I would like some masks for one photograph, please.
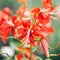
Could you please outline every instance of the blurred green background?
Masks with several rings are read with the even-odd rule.
[[[52,48],[55,47],[58,42],[60,42],[60,19],[56,20],[53,20],[52,18],[52,28],[53,26],[55,30],[54,35],[53,33],[48,41],[51,42],[49,43]],[[4,8],[4,7],[8,7],[13,10],[13,14],[15,14],[16,10],[23,4],[18,3],[17,0],[0,0],[0,10]],[[25,0],[27,1],[27,5],[28,9],[30,9],[38,6],[41,7],[42,7],[41,0]],[[57,48],[54,50],[49,49],[50,51],[50,53],[56,54],[60,53],[60,43]],[[8,41],[7,44],[3,44],[1,40],[0,39],[1,44],[0,42],[0,48],[3,46],[10,45],[10,42],[12,41],[13,45],[14,44],[14,40],[13,42],[12,40]],[[53,5],[59,5],[60,4],[60,0],[52,0]],[[50,58],[53,60],[60,60],[60,56],[58,57],[54,57],[56,56]],[[37,55],[42,56],[40,57],[44,59],[42,60],[45,60],[45,56],[40,54],[36,53]],[[2,60],[1,56],[0,59],[1,60]],[[40,53],[40,52],[39,51],[39,53]],[[4,60],[5,60],[5,59],[4,58]],[[8,59],[7,58],[7,60],[8,60]]]

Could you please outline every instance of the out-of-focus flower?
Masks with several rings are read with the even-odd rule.
[[[22,54],[17,54],[16,56],[16,60],[22,60],[23,57]]]
[[[15,53],[13,49],[12,48],[8,46],[5,46],[1,48],[1,54],[6,57],[13,57]]]
[[[23,3],[26,7],[26,0],[18,0],[18,2]]]
[[[2,19],[2,23],[0,26],[0,37],[1,37],[3,42],[6,43],[6,40],[10,33],[10,29],[11,29],[10,25],[5,22],[7,21],[3,21],[5,19]]]
[[[60,6],[56,6],[56,10],[57,16],[60,16]]]
[[[54,9],[52,5],[52,0],[42,0],[43,8],[47,10],[48,12],[53,10]]]
[[[22,60],[23,58],[27,58],[25,59],[28,60],[30,59],[31,50],[30,52],[31,49],[29,47],[25,48],[21,46],[19,46],[17,50],[20,51],[21,53],[22,54],[17,54],[16,57],[17,60],[21,59]],[[32,53],[31,58],[31,60],[36,60],[34,59],[38,60],[38,59],[35,54]],[[23,52],[21,52],[21,51],[22,51]]]
[[[6,43],[6,39],[7,39],[7,37],[9,36],[10,33],[11,27],[13,25],[12,22],[10,22],[11,20],[10,16],[11,14],[10,14],[12,12],[10,10],[8,7],[3,9],[2,11],[0,11],[0,35],[2,37],[2,40],[4,43]],[[10,24],[9,24],[10,23]]]

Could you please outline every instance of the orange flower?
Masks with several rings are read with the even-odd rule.
[[[53,9],[52,4],[52,0],[42,0],[43,7],[44,9],[48,9],[48,11],[54,10]]]
[[[19,0],[17,1],[24,4],[25,7],[26,5],[26,0]]]
[[[25,6],[21,6],[17,11],[16,13],[21,15],[22,14],[23,16],[26,9],[26,7]]]

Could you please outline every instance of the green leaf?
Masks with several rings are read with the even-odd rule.
[[[34,46],[33,48],[32,46],[32,52],[35,52],[36,51],[38,46]]]
[[[38,60],[43,60],[41,57],[37,56],[36,56]]]
[[[47,60],[53,60],[51,59],[44,59]]]
[[[22,45],[21,43],[22,47],[26,48],[29,47],[31,47],[27,44],[22,43]]]
[[[29,60],[26,58],[22,58],[22,60]]]
[[[14,49],[21,45],[21,42],[17,39],[16,39],[12,36],[11,35],[8,39],[8,44],[9,42],[10,46],[14,48]]]

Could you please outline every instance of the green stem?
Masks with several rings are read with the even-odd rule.
[[[30,59],[28,60],[32,60],[32,45],[30,43]]]
[[[60,56],[60,53],[56,54],[50,54],[50,56]]]

